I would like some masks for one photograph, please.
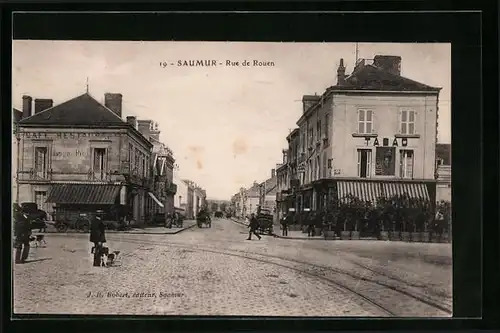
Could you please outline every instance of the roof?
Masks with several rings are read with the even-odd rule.
[[[275,196],[277,192],[277,177],[273,177],[268,179],[264,182],[260,184],[265,187],[266,193],[265,195],[271,195]]]
[[[327,89],[331,91],[340,90],[365,90],[388,91],[392,91],[396,92],[400,91],[427,92],[437,92],[441,90],[441,88],[432,87],[424,84],[387,71],[373,65],[365,65],[354,71],[351,75],[347,77],[344,84],[331,87]]]
[[[287,140],[289,140],[293,137],[297,135],[299,132],[299,128],[296,128],[292,130],[287,137]]]
[[[246,192],[246,196],[249,197],[259,197],[260,195],[260,184],[254,184],[253,186],[249,188]]]
[[[111,110],[103,105],[87,93],[81,95],[48,109],[21,120],[19,124],[48,125],[99,125],[99,127],[103,127],[111,125],[128,125],[125,121]]]
[[[442,159],[443,161],[442,165],[451,165],[451,144],[436,144],[436,157]]]
[[[13,122],[16,123],[20,121],[22,117],[23,112],[15,108],[13,108]]]

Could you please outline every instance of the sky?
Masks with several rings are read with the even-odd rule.
[[[270,177],[272,168],[282,161],[282,149],[287,147],[286,137],[302,113],[301,97],[305,94],[322,94],[327,87],[336,84],[336,70],[342,57],[347,68],[345,73],[349,75],[355,62],[355,43],[273,43],[251,42],[163,42],[85,41],[45,41],[25,40],[13,42],[13,107],[22,109],[22,95],[29,95],[35,98],[52,98],[56,105],[86,92],[87,80],[90,94],[102,103],[106,92],[123,94],[123,118],[130,115],[159,122],[160,139],[173,150],[180,178],[193,180],[206,190],[209,198],[227,200],[242,187],[249,187],[255,181],[261,182]],[[451,143],[451,44],[405,44],[359,43],[359,58],[372,59],[376,54],[402,56],[401,75],[428,85],[442,88],[439,101],[438,143]],[[190,67],[169,65],[178,61],[207,59],[225,64],[212,67]],[[241,66],[245,60],[252,61],[274,62],[274,66]],[[239,62],[239,66],[224,66],[227,61]]]

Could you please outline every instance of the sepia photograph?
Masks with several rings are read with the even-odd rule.
[[[12,293],[13,314],[67,315],[250,316],[291,317],[452,317],[451,99],[451,43],[344,43],[12,40]]]

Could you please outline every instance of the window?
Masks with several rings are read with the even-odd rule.
[[[316,179],[320,179],[321,177],[320,171],[321,167],[321,165],[320,156],[317,156],[316,159],[316,171],[315,169],[316,175]]]
[[[134,168],[134,164],[133,166],[134,160],[134,149],[132,144],[129,144],[129,172],[132,172]]]
[[[358,134],[371,134],[372,132],[373,118],[372,120],[373,114],[372,110],[358,110]]]
[[[357,170],[358,177],[365,178],[369,178],[371,174],[372,156],[372,151],[369,149],[358,149],[357,151],[358,157],[358,161],[357,165],[358,171]]]
[[[395,147],[376,147],[376,162],[375,175],[391,176],[395,176]]]
[[[135,149],[134,157],[134,165],[133,170],[134,168],[134,172],[136,175],[139,171],[140,163],[140,151],[137,149]]]
[[[314,160],[314,166],[312,179],[313,181],[317,179],[317,171],[316,173],[318,166],[316,157]]]
[[[141,174],[144,177],[148,176],[147,175],[146,163],[146,159],[144,155],[142,157]]]
[[[35,150],[35,171],[38,177],[42,177],[46,176],[48,163],[47,159],[48,157],[47,150],[48,152],[47,147],[36,147]]]
[[[317,123],[317,131],[316,129],[317,135],[317,141],[320,140],[321,140],[322,129],[321,124],[321,120],[318,120]]]
[[[309,146],[310,148],[313,144],[314,134],[314,129],[311,125],[311,127],[309,127]]]
[[[412,150],[401,150],[400,153],[400,177],[405,178],[413,178],[413,171],[414,155]]]
[[[37,205],[38,209],[46,211],[48,210],[47,207],[46,198],[47,200],[47,192],[45,191],[35,191],[35,202]]]
[[[415,134],[415,111],[411,110],[402,110],[401,113],[401,134],[410,135]]]
[[[326,114],[325,117],[325,121],[324,130],[325,136],[328,140],[329,136],[329,114]]]
[[[105,177],[106,161],[106,149],[104,148],[94,148],[94,159],[93,170],[94,174],[98,179],[102,179]]]
[[[323,178],[326,178],[327,176],[327,157],[326,153],[327,152],[323,153]]]

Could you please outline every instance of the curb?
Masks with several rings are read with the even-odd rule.
[[[196,223],[191,226],[178,230],[174,232],[149,232],[145,231],[141,232],[139,231],[135,232],[127,231],[120,231],[106,230],[106,234],[138,234],[142,235],[146,234],[151,235],[174,235],[184,231],[192,228],[196,226]],[[65,235],[84,234],[88,235],[90,233],[74,232],[69,232],[64,233],[56,232],[47,232],[44,234]]]

